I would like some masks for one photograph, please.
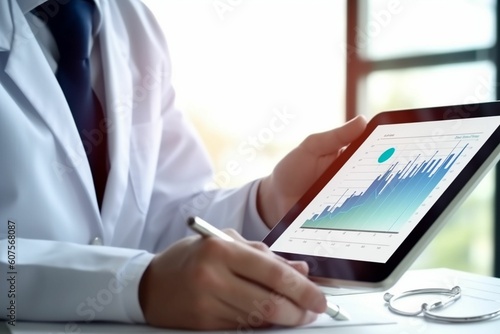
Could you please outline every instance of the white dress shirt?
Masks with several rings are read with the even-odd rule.
[[[152,15],[139,0],[118,0],[96,1],[95,32],[91,58],[94,87],[111,125],[107,130],[110,169],[101,212],[97,206],[90,172],[83,146],[64,96],[54,76],[57,66],[57,48],[47,27],[29,12],[44,0],[0,0],[0,131],[0,155],[5,159],[0,169],[0,291],[6,291],[7,285],[4,274],[9,268],[6,248],[7,220],[16,222],[17,315],[18,320],[53,321],[110,321],[143,322],[144,318],[139,304],[138,289],[141,276],[156,252],[160,252],[177,240],[191,233],[184,222],[188,215],[199,215],[220,228],[233,227],[249,239],[260,240],[269,231],[258,215],[256,207],[257,180],[236,189],[208,189],[214,184],[212,170],[206,152],[191,125],[174,106],[174,95],[170,80],[170,63],[163,35]],[[9,302],[3,295],[0,299],[0,309],[5,310]]]

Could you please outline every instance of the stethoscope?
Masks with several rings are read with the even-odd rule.
[[[388,304],[388,307],[391,312],[401,315],[408,316],[417,316],[421,314],[425,317],[437,321],[459,323],[483,321],[494,318],[500,315],[500,309],[492,312],[475,316],[459,317],[445,316],[432,313],[432,311],[443,308],[457,301],[461,296],[461,289],[458,285],[450,289],[440,288],[429,288],[410,290],[397,295],[386,292],[383,297]],[[430,304],[426,303],[423,303],[418,311],[405,311],[395,306],[396,301],[405,297],[413,296],[423,294],[428,294],[443,295],[449,297],[443,301],[438,301]]]

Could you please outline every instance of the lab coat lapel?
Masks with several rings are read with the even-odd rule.
[[[0,43],[6,44],[0,47],[9,53],[5,68],[5,72],[12,80],[33,107],[34,111],[44,120],[63,149],[63,153],[59,157],[62,161],[52,161],[53,169],[61,177],[78,177],[81,181],[82,186],[87,197],[95,209],[91,214],[99,222],[100,218],[91,172],[85,152],[70,110],[63,93],[26,19],[17,4],[15,0],[9,1],[1,1],[0,10],[0,21],[3,26],[0,30]],[[12,41],[8,46],[5,41]]]
[[[1,1],[0,4],[0,52],[9,51],[11,43],[13,32],[13,24],[11,16],[11,8],[10,10],[11,4],[7,1]]]
[[[103,22],[100,34],[100,40],[102,63],[104,74],[104,81],[106,100],[106,112],[108,124],[108,140],[109,144],[110,168],[105,195],[101,212],[105,230],[112,231],[118,219],[123,204],[128,183],[129,167],[130,135],[133,104],[133,85],[131,73],[123,70],[129,68],[127,52],[128,48],[117,36],[111,9],[108,1],[101,1],[102,8]]]

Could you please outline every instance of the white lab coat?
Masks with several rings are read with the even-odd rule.
[[[15,272],[15,314],[17,319],[71,321],[106,320],[132,322],[144,320],[139,305],[137,293],[140,277],[155,253],[188,234],[184,223],[188,215],[197,214],[222,227],[234,227],[250,238],[260,238],[267,230],[258,218],[255,207],[257,181],[235,190],[206,190],[211,183],[212,171],[206,153],[191,126],[174,107],[174,95],[170,80],[171,69],[163,36],[151,13],[138,1],[110,0],[101,2],[103,21],[99,36],[104,82],[106,116],[110,125],[107,129],[110,168],[101,215],[96,202],[91,174],[82,143],[61,89],[16,0],[1,0],[0,5],[0,281],[0,318],[6,318],[6,311],[13,299],[5,292],[11,290],[8,271]],[[15,270],[8,266],[8,221],[15,223]],[[88,140],[98,144],[100,133],[94,133]]]

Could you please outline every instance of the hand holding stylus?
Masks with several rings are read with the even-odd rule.
[[[219,238],[225,240],[229,242],[235,242],[235,239],[202,219],[198,217],[190,217],[187,222],[190,228],[204,237],[212,237]],[[345,311],[340,308],[340,306],[331,302],[327,302],[327,309],[325,312],[331,317],[337,320],[347,320],[350,318]]]

